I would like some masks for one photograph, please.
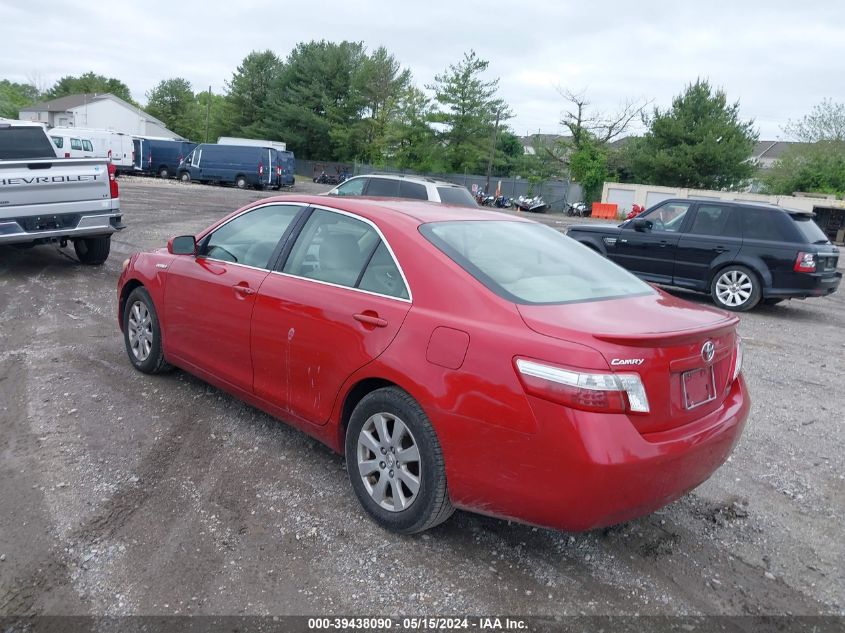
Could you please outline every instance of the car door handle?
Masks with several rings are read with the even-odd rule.
[[[718,246],[712,249],[712,250],[717,253],[722,253],[727,251],[728,249],[722,246]]]
[[[628,240],[624,238],[619,238],[617,241],[617,243],[621,243],[623,244],[628,243]]]
[[[354,319],[364,324],[369,325],[376,327],[385,327],[388,325],[388,321],[377,316],[377,314],[358,313],[353,315]]]
[[[237,284],[232,286],[235,291],[239,294],[245,296],[249,296],[254,295],[256,291],[247,285]]]
[[[669,241],[665,240],[661,240],[659,244],[659,245],[661,248],[665,247],[669,245]]]

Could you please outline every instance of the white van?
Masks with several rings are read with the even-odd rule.
[[[55,127],[48,131],[61,156],[69,152],[71,157],[88,157],[111,158],[112,162],[120,173],[134,171],[134,152],[133,139],[131,135],[111,131],[79,128]],[[75,147],[81,142],[83,154],[75,154]],[[86,149],[86,140],[91,146],[90,150]]]
[[[55,134],[52,129],[48,133],[54,145],[58,156],[66,158],[87,158],[96,157],[94,151],[93,145],[90,139],[84,138],[78,134],[66,134],[61,133]]]

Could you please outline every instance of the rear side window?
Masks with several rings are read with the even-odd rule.
[[[715,205],[700,205],[696,214],[695,219],[689,233],[699,235],[742,238],[741,229],[737,212],[730,207]]]
[[[598,254],[551,228],[537,224],[508,221],[453,221],[424,224],[420,229],[425,237],[471,275],[496,294],[509,301],[525,304],[558,304],[654,294],[654,289],[631,274]]]
[[[0,159],[19,159],[56,158],[56,154],[43,128],[34,126],[8,127],[0,125]]]
[[[437,188],[440,199],[442,203],[451,204],[461,206],[477,207],[478,204],[469,191],[462,187],[456,187],[442,186]]]
[[[89,140],[83,139],[82,144],[84,151],[93,151],[93,147],[91,142]]]
[[[366,190],[366,195],[369,196],[392,197],[399,197],[399,189],[400,181],[391,179],[379,178],[371,178]]]
[[[52,140],[54,144],[57,148],[63,148],[64,143],[62,142],[64,141],[63,137],[51,137]]]
[[[74,150],[82,150],[82,144],[80,139],[75,138],[71,138],[70,141],[71,149]]]
[[[405,181],[400,181],[400,196],[403,198],[410,199],[427,200],[428,198],[426,187],[422,184]]]
[[[783,224],[783,212],[767,209],[744,207],[736,210],[741,216],[741,222],[744,239],[753,239],[773,241],[792,241],[788,235]]]
[[[400,272],[384,242],[380,242],[370,260],[358,286],[360,289],[404,299],[409,299],[408,292]]]
[[[798,230],[805,243],[825,244],[829,242],[827,237],[822,230],[816,223],[810,215],[804,215],[793,214],[790,215],[794,225]]]

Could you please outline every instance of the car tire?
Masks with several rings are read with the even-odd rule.
[[[443,454],[436,434],[425,412],[409,394],[394,386],[375,390],[363,398],[354,409],[346,429],[345,450],[347,469],[352,487],[363,508],[374,521],[385,529],[402,534],[413,534],[432,528],[449,518],[454,511],[448,495]]]
[[[745,266],[731,265],[720,270],[715,274],[711,283],[711,297],[717,306],[726,310],[740,312],[749,310],[756,306],[761,300],[761,283],[757,275]]]
[[[147,290],[141,286],[131,292],[126,301],[123,312],[123,326],[125,347],[130,361],[137,370],[149,374],[156,374],[173,368],[165,361],[162,348],[160,326],[154,304]]]
[[[107,259],[110,252],[110,236],[100,236],[102,237],[80,238],[74,239],[74,250],[80,262],[86,265],[102,265]]]
[[[189,172],[182,172],[179,176],[179,180],[184,183],[190,183],[191,181],[191,176]]]
[[[170,178],[169,177],[169,170],[165,167],[161,167],[158,171],[158,177],[164,179]]]
[[[248,183],[247,182],[246,178],[243,176],[238,176],[235,180],[234,184],[237,188],[242,189],[246,189]]]

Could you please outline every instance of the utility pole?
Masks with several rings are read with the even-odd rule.
[[[496,118],[492,138],[490,156],[487,167],[485,192],[489,195],[490,181],[493,163],[494,162],[499,123],[502,112],[502,108],[500,106],[496,111]]]
[[[209,126],[210,112],[211,100],[212,96],[211,89],[210,85],[208,90],[207,111],[206,115],[205,138],[205,142],[208,143]]]

